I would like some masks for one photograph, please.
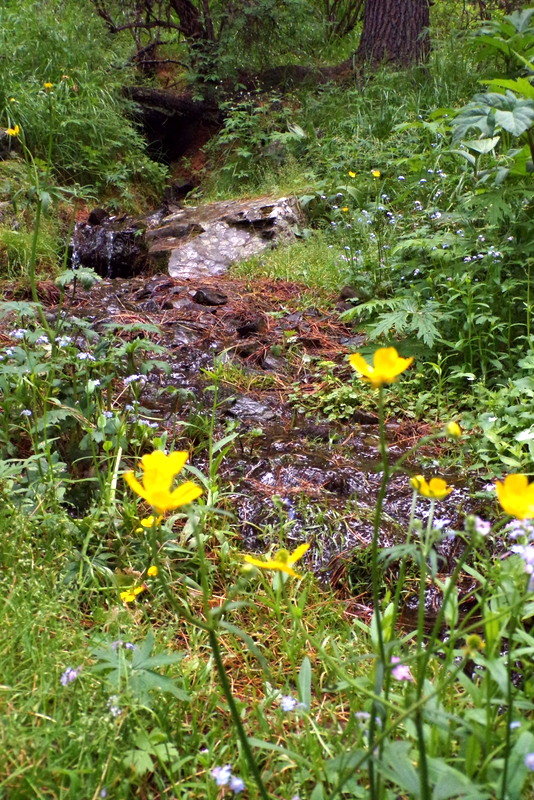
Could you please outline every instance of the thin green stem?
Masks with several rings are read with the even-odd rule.
[[[347,781],[351,779],[359,768],[366,762],[374,758],[376,749],[389,737],[394,730],[400,726],[403,722],[437,695],[448,685],[454,682],[460,671],[464,668],[465,662],[465,656],[458,664],[456,669],[452,672],[447,681],[438,688],[417,700],[395,718],[389,727],[377,736],[374,741],[374,748],[369,747],[367,751],[351,768],[347,775],[342,778],[330,796],[328,800],[334,800],[340,793]]]
[[[383,691],[386,659],[382,626],[381,603],[380,589],[382,584],[378,566],[379,537],[382,512],[390,474],[386,434],[383,386],[380,386],[378,399],[379,417],[380,452],[382,467],[382,477],[378,494],[375,510],[371,548],[371,568],[372,580],[373,612],[378,644],[378,656],[375,667],[375,680],[374,689],[376,697],[380,697]],[[373,751],[376,733],[377,719],[384,720],[384,709],[381,703],[375,700],[372,707],[369,734],[369,747]],[[380,786],[377,782],[374,761],[369,761],[369,767],[370,797],[380,797]]]
[[[262,781],[261,774],[253,754],[236,705],[221,654],[216,633],[216,621],[211,617],[210,623],[204,623],[192,616],[179,605],[168,586],[160,564],[157,532],[159,528],[159,521],[150,528],[150,539],[151,561],[158,569],[159,583],[166,597],[178,616],[186,620],[207,633],[214,658],[219,679],[246,758],[258,788],[262,800],[269,800],[269,796]],[[204,610],[209,620],[209,589],[205,564],[205,552],[197,521],[195,525],[196,540],[201,564],[201,583],[203,591]]]
[[[511,744],[511,725],[513,716],[514,700],[512,678],[512,654],[513,640],[518,617],[514,614],[512,618],[512,622],[508,644],[507,659],[507,704],[506,721],[504,762],[501,787],[500,800],[506,800]]]
[[[236,729],[241,744],[250,769],[253,775],[261,797],[264,800],[269,800],[269,795],[266,790],[257,764],[253,754],[237,708],[221,655],[219,646],[216,634],[214,630],[210,628],[208,635],[222,689],[229,707]]]

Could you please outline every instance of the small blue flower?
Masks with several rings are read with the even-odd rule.
[[[228,785],[232,777],[231,770],[231,765],[228,764],[221,767],[216,767],[211,770],[211,776],[215,779],[217,786],[224,786]]]
[[[282,696],[279,701],[280,707],[284,712],[288,712],[296,710],[302,710],[306,709],[306,705],[290,695]]]
[[[530,770],[534,771],[534,752],[526,755],[524,759],[525,766]]]
[[[60,683],[64,686],[66,686],[75,680],[76,680],[82,670],[81,666],[77,668],[72,668],[70,667],[65,670],[61,676]]]
[[[280,706],[283,711],[288,712],[295,710],[299,702],[293,697],[288,695],[289,696],[282,696],[280,699]]]
[[[131,374],[123,379],[123,385],[127,386],[134,382],[138,382],[142,384],[142,385],[146,383],[147,379],[144,375],[140,374]]]
[[[118,717],[122,713],[122,709],[118,705],[118,697],[115,695],[109,697],[107,705],[110,713],[114,718]]]
[[[28,417],[32,416],[32,411],[28,409],[24,409],[20,412],[22,416]]]
[[[242,779],[235,776],[231,776],[228,786],[235,794],[242,792],[246,787],[244,782]]]

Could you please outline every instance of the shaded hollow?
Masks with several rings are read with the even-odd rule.
[[[221,116],[216,104],[207,100],[196,100],[188,93],[179,94],[168,90],[132,86],[125,89],[125,95],[138,106],[137,117],[143,129],[148,145],[149,154],[156,160],[169,164],[177,161],[193,147],[199,143],[204,144],[221,126]]]

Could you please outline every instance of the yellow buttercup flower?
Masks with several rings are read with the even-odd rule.
[[[377,169],[373,169],[371,172],[371,175],[376,178],[382,177],[381,176],[381,171]]]
[[[20,128],[18,124],[16,124],[12,129],[11,127],[6,129],[6,134],[12,137],[18,137],[20,133]]]
[[[343,212],[347,212],[349,211],[349,207],[346,207],[346,206],[339,209]]]
[[[354,178],[356,177],[356,173],[352,171],[349,171],[348,173],[349,177]]]
[[[49,91],[53,88],[54,84],[50,82],[46,82],[43,84],[43,88],[47,91]]]
[[[160,514],[159,516],[149,515],[149,516],[140,520],[140,527],[136,528],[136,533],[141,533],[148,529],[157,526],[162,520],[163,518]]]
[[[454,421],[452,421],[447,424],[445,429],[447,434],[453,438],[460,438],[462,435],[462,429],[459,424]]]
[[[142,483],[136,478],[133,471],[128,471],[124,477],[130,488],[154,508],[158,515],[171,511],[196,499],[202,494],[202,489],[191,481],[186,482],[173,489],[172,487],[175,477],[183,468],[188,458],[188,451],[177,451],[167,455],[162,450],[157,450],[142,457],[140,463],[143,474]]]
[[[302,576],[293,570],[293,565],[300,560],[310,547],[309,543],[304,543],[298,547],[291,553],[283,548],[275,553],[274,559],[265,560],[261,560],[249,555],[244,555],[244,561],[248,564],[264,569],[283,572],[289,575],[300,579]]]
[[[120,593],[120,598],[123,602],[128,603],[134,602],[139,594],[147,590],[144,584],[136,587],[132,587]]]
[[[495,487],[498,499],[501,506],[505,512],[518,519],[529,519],[534,518],[534,482],[529,483],[527,475],[522,474],[512,474],[505,477],[503,482],[497,481]]]
[[[411,478],[410,481],[411,486],[421,495],[431,499],[436,499],[440,500],[445,498],[451,492],[453,487],[449,486],[446,481],[440,478],[431,478],[428,482],[422,475],[418,475]]]
[[[147,572],[147,576],[151,577],[155,577],[157,576],[159,571],[157,566],[153,565],[148,568]]]
[[[400,357],[396,349],[392,347],[387,348],[380,348],[373,354],[373,366],[369,365],[362,355],[358,353],[353,354],[349,356],[349,361],[351,365],[360,375],[361,379],[371,383],[375,388],[394,382],[400,374],[408,368],[414,360],[413,357],[407,358]]]

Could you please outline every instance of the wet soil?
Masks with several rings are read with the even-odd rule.
[[[381,479],[377,418],[372,408],[355,409],[351,420],[334,423],[296,413],[289,396],[300,389],[308,391],[315,374],[310,366],[318,360],[330,362],[340,376],[355,380],[345,357],[364,339],[340,321],[334,298],[329,312],[301,305],[306,286],[280,281],[258,280],[249,283],[226,276],[217,279],[181,282],[164,274],[126,279],[103,280],[88,291],[79,290],[67,313],[89,320],[96,332],[112,324],[116,335],[123,338],[143,335],[125,328],[132,323],[151,324],[158,331],[144,334],[165,350],[154,357],[169,363],[169,373],[153,368],[139,398],[146,414],[180,446],[192,445],[194,466],[206,469],[205,445],[207,425],[213,411],[213,392],[208,387],[219,386],[216,404],[216,438],[221,438],[231,430],[238,434],[227,450],[218,472],[226,506],[231,513],[247,550],[262,552],[273,542],[292,548],[304,540],[311,542],[306,565],[352,600],[352,610],[361,615],[369,612],[370,576],[368,546],[372,537],[374,509]],[[442,576],[449,575],[464,544],[453,532],[463,529],[465,515],[476,509],[464,482],[456,476],[452,493],[437,506],[436,523],[442,530],[438,568]],[[420,471],[419,464],[407,462],[405,472],[395,474],[389,485],[379,534],[382,548],[404,542],[413,495],[407,476]],[[433,429],[427,424],[392,417],[387,424],[390,457],[393,462]],[[440,591],[430,586],[427,600],[429,620],[439,607]],[[422,497],[417,504],[417,516],[425,524],[431,503]],[[444,440],[423,451],[427,457],[438,457]],[[127,402],[123,393],[115,403]],[[467,594],[474,587],[466,584]]]

